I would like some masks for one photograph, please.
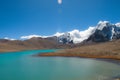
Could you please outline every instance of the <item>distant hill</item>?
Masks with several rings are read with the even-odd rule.
[[[21,41],[23,40],[12,40],[0,39],[0,52],[4,52],[15,51],[26,50],[41,49],[49,49],[64,48],[69,48],[72,46],[68,44],[62,44],[58,43],[57,38],[58,37],[50,37],[46,38],[36,37],[38,38],[35,37],[30,39],[26,40]]]

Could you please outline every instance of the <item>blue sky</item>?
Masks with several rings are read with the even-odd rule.
[[[105,20],[109,21],[113,23],[120,22],[120,0],[62,0],[62,4],[58,4],[58,0],[0,0],[0,38],[9,37],[14,38],[18,38],[21,36],[34,34],[41,35],[51,35],[57,32],[65,32],[70,31],[74,29],[83,30],[87,29],[90,26],[94,26],[101,20]]]

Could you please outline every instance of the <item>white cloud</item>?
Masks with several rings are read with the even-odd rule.
[[[77,29],[70,31],[67,32],[70,33],[70,37],[72,38],[74,43],[79,43],[89,38],[90,35],[93,34],[96,29],[101,29],[105,28],[103,27],[107,25],[106,24],[110,22],[107,21],[100,21],[97,26],[94,27],[90,27],[86,30],[81,31]],[[35,37],[40,37],[45,38],[55,36],[59,37],[63,35],[64,34],[66,33],[64,33],[56,32],[56,33],[50,36],[47,36],[35,35],[21,36],[20,39],[29,39]],[[115,25],[119,27],[120,27],[120,23],[116,23]]]
[[[17,39],[15,39],[6,37],[3,39],[5,39],[13,41]]]
[[[27,36],[21,36],[20,39],[30,39],[34,37],[40,37],[45,38],[49,36],[45,36],[35,35],[29,35]]]
[[[21,35],[20,39],[30,39],[34,37],[39,37],[44,38],[56,36],[58,37],[64,34],[65,33],[56,32],[56,33],[50,36],[46,36],[36,35],[32,34],[34,35],[22,36]]]
[[[94,31],[95,27],[90,27],[86,30],[82,31],[80,31],[76,29],[68,32],[69,34],[70,32],[70,37],[72,38],[74,43],[79,43],[88,38]],[[45,38],[55,36],[59,37],[63,35],[64,34],[66,33],[62,33],[58,32],[56,33],[51,36],[45,36],[35,35],[21,36],[20,39],[30,39],[34,37],[40,37]]]
[[[93,32],[94,34],[95,28],[96,27],[90,27],[86,30],[82,31],[80,31],[76,29],[68,32],[69,34],[70,32],[70,37],[72,38],[74,43],[79,43],[83,41],[89,37]],[[59,37],[61,36],[66,33],[62,33],[58,32],[55,34],[53,35]]]
[[[58,4],[62,4],[62,0],[58,0]]]
[[[56,33],[52,36],[57,36],[58,37],[64,34],[65,33],[56,32],[58,33]]]
[[[70,33],[72,38],[73,38],[73,42],[75,43],[79,43],[83,41],[89,37],[94,31],[95,29],[95,27],[90,27],[86,30],[82,31],[80,31],[76,29],[72,31],[68,32]]]

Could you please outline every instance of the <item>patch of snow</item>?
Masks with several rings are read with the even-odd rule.
[[[45,36],[35,35],[30,35],[26,36],[21,36],[20,39],[30,39],[34,37],[36,37],[47,38],[49,36]]]
[[[5,39],[13,41],[17,39],[15,39],[6,37],[3,39]]]
[[[101,30],[109,24],[109,21],[99,21],[98,24],[97,29],[100,30]]]
[[[118,27],[120,27],[120,23],[118,23],[114,24]]]

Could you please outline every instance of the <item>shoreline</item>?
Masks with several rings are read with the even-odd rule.
[[[86,47],[86,45],[70,49],[67,49],[59,51],[52,53],[47,53],[39,54],[36,56],[46,57],[51,57],[49,56],[53,57],[57,56],[55,57],[75,57],[88,58],[99,59],[104,60],[115,63],[120,64],[120,40],[116,40],[114,41],[108,42],[96,44],[87,45]]]
[[[119,66],[120,66],[120,58],[113,57],[111,56],[112,57],[108,56],[110,57],[106,56],[92,55],[85,55],[81,54],[83,55],[77,54],[73,53],[75,54],[66,53],[62,53],[54,52],[52,53],[41,53],[37,55],[34,56],[41,57],[68,57],[75,58],[73,57],[78,58],[84,58],[85,60],[85,58],[89,59],[100,60],[98,61],[103,61],[115,64]],[[111,80],[120,80],[120,76],[116,76],[116,77],[111,78]]]
[[[9,53],[14,52],[18,52],[23,51],[36,50],[53,50],[51,49],[46,48],[42,49],[31,49],[19,50],[12,50],[4,51],[0,51],[0,54],[8,53],[11,52]]]
[[[50,53],[39,53],[35,55],[32,56],[37,57],[69,57],[73,58],[71,57],[80,58],[85,58],[83,59],[87,58],[92,59],[103,61],[104,61],[116,64],[116,65],[120,66],[120,57],[117,57],[117,55],[110,55],[106,54],[102,55],[104,54],[101,55],[95,54],[81,53],[76,50],[75,52],[70,52],[67,50],[68,51],[64,50],[58,50],[58,51]],[[120,76],[115,76],[117,77],[114,77],[110,80],[120,80]],[[28,51],[26,50],[20,50],[23,51]],[[38,50],[40,49],[36,49],[34,50]],[[77,52],[79,53],[74,53]]]
[[[92,55],[85,55],[81,54],[83,55],[77,54],[73,53],[75,54],[66,53],[62,53],[55,52],[51,53],[41,53],[37,55],[34,56],[41,57],[68,57],[75,58],[73,57],[78,58],[84,58],[85,60],[85,58],[98,60],[101,61],[103,61],[115,64],[119,66],[120,66],[120,58],[113,57],[111,56],[112,57],[108,56],[110,57],[106,56]],[[112,77],[111,80],[120,80],[120,76],[114,76],[116,77]]]
[[[60,53],[55,52],[51,53],[41,53],[34,56],[43,57],[70,57],[83,58],[87,58],[94,59],[98,60],[105,61],[117,64],[118,65],[120,65],[120,58],[119,58],[112,56],[106,56],[94,55],[90,55],[86,54],[88,55],[84,54],[86,55],[82,54],[77,54],[73,53],[75,54],[65,53]]]

